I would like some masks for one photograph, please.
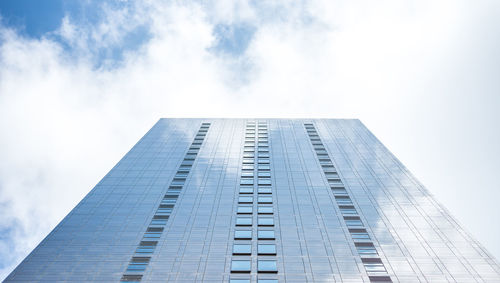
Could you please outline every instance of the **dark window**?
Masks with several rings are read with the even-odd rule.
[[[121,279],[121,282],[140,282],[142,278],[143,275],[123,275]]]

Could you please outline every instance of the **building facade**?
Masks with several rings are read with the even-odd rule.
[[[265,283],[284,282],[500,282],[500,265],[476,240],[471,237],[359,120],[321,119],[160,119],[154,126],[7,278],[5,282],[230,282],[234,283],[255,282]]]

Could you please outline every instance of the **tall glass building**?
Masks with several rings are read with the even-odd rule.
[[[161,119],[7,278],[6,282],[86,282],[90,281],[111,282],[341,282],[500,282],[500,265],[475,239],[470,236],[391,153],[357,120],[315,119]]]

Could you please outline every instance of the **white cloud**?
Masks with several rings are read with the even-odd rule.
[[[69,50],[49,36],[38,40],[21,37],[14,31],[2,27],[0,54],[0,190],[0,227],[7,227],[0,246],[0,255],[8,265],[0,272],[4,276],[48,233],[159,117],[236,117],[241,116],[292,117],[356,117],[360,118],[489,249],[500,257],[500,227],[492,227],[483,215],[500,215],[495,199],[499,197],[497,178],[500,137],[497,129],[500,84],[496,81],[500,74],[500,5],[494,1],[459,2],[453,1],[392,1],[353,3],[330,1],[311,1],[293,5],[277,1],[258,4],[241,1],[216,2],[207,4],[137,3],[121,8],[105,6],[102,21],[94,25],[78,25],[68,17],[63,20],[59,35],[73,49]],[[245,52],[238,59],[211,52],[217,38],[211,33],[215,25],[241,23],[255,24],[256,31]],[[152,37],[138,49],[126,51],[120,65],[97,67],[98,52],[121,45],[127,34],[142,25],[147,25]]]

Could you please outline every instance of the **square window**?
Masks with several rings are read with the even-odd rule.
[[[148,254],[153,253],[156,246],[140,246],[136,249],[136,253],[139,254]]]
[[[162,198],[161,204],[163,205],[167,205],[171,204],[171,205],[175,204],[176,200],[176,198],[164,198],[163,200]]]
[[[253,197],[249,196],[240,196],[238,200],[239,203],[252,203],[253,201]]]
[[[255,160],[254,158],[244,158],[243,160],[243,164],[254,164]]]
[[[259,230],[258,233],[258,239],[261,240],[273,240],[275,239],[275,235],[274,231],[270,230]]]
[[[181,190],[182,190],[182,186],[169,186],[168,190],[167,195],[179,195]]]
[[[235,239],[238,240],[248,240],[252,238],[252,231],[248,230],[236,230],[234,236]]]
[[[254,153],[252,152],[244,152],[243,157],[246,158],[252,158],[254,157]]]
[[[354,227],[363,226],[362,222],[359,220],[345,220],[347,226],[350,227]]]
[[[132,283],[137,283],[141,281],[143,276],[144,275],[129,274],[127,274],[122,276],[120,283],[127,283],[125,282]]]
[[[357,212],[355,208],[353,207],[355,206],[339,206],[340,210],[343,215],[357,215]]]
[[[175,178],[186,178],[188,174],[188,172],[177,172],[175,176]]]
[[[331,187],[332,191],[335,196],[343,196],[341,195],[347,196],[348,194],[344,187],[341,188],[337,187]]]
[[[338,205],[353,205],[353,204],[349,196],[335,196],[336,202],[337,200]]]
[[[278,283],[278,280],[276,279],[258,279],[257,283]]]
[[[334,189],[336,188],[340,190],[340,189],[344,189],[345,191],[345,188],[343,188],[343,183],[339,180],[341,179],[331,179],[329,180],[328,181],[328,182],[331,188]]]
[[[326,172],[337,172],[335,168],[336,167],[330,166],[323,166],[323,171]]]
[[[235,272],[248,273],[251,271],[251,261],[249,260],[232,260],[231,265],[231,272]]]
[[[141,272],[145,270],[150,260],[150,257],[133,257],[128,266],[127,269],[128,272]]]
[[[241,179],[240,182],[241,185],[253,185],[254,180],[252,179],[248,179],[244,178],[246,179]]]
[[[258,272],[261,273],[276,273],[277,271],[277,265],[276,260],[258,260]]]
[[[160,238],[162,233],[160,232],[146,232],[144,235],[143,239],[145,240],[149,240],[153,239],[154,240]]]
[[[369,235],[365,229],[349,229],[350,232],[353,239],[358,240],[368,240],[370,239]]]
[[[267,158],[259,158],[258,161],[259,166],[260,164],[265,165],[269,165],[270,163],[269,159]]]
[[[272,214],[273,212],[273,207],[267,206],[259,206],[258,209],[258,213],[261,214]]]
[[[383,264],[381,263],[363,263],[365,268],[367,272],[386,272],[386,270]]]
[[[361,256],[368,255],[377,255],[377,252],[373,244],[371,243],[355,243],[356,248],[358,252]]]
[[[391,276],[385,276],[378,275],[374,276],[369,276],[370,283],[371,282],[393,282],[390,277]]]
[[[271,187],[259,187],[258,189],[258,193],[261,194],[271,194],[272,192],[272,191]]]
[[[164,228],[154,227],[148,227],[147,230],[147,232],[163,232]]]
[[[197,154],[193,153],[187,153],[185,158],[183,159],[186,160],[194,160]]]
[[[272,197],[264,196],[259,196],[258,199],[258,203],[264,203],[271,204],[273,202]]]
[[[253,178],[254,176],[254,175],[253,171],[242,171],[241,176],[244,178]]]
[[[236,220],[236,226],[251,226],[252,224],[252,218],[248,217],[237,217]]]
[[[252,188],[254,187],[241,187],[239,191],[240,194],[253,194],[254,189]]]
[[[260,164],[258,166],[258,170],[261,171],[270,171],[270,165],[266,165]]]
[[[252,210],[254,209],[250,206],[239,206],[237,210],[237,213],[240,214],[252,214]]]
[[[263,172],[258,172],[258,177],[261,178],[269,178],[271,177],[271,173],[269,172],[265,172],[265,171]]]
[[[156,212],[155,215],[170,215],[173,209],[173,205],[162,205],[162,203]]]
[[[344,216],[344,221],[345,219],[346,224],[348,227],[357,226],[363,226],[363,225],[359,217],[355,216]]]
[[[254,165],[242,165],[242,169],[245,170],[254,170]]]
[[[276,255],[276,245],[274,244],[259,244],[258,247],[258,254],[261,255]]]
[[[329,164],[324,164],[320,165],[322,166],[324,170],[329,170],[329,168],[334,168],[333,165]]]
[[[274,219],[269,217],[267,218],[263,218],[259,217],[258,220],[258,225],[261,226],[274,226]]]
[[[229,283],[251,283],[250,279],[230,279]]]
[[[338,173],[334,172],[328,172],[324,174],[328,177],[326,178],[339,178],[339,177]]]
[[[258,179],[258,185],[269,186],[271,185],[271,179]]]
[[[234,244],[233,247],[233,254],[236,255],[250,255],[251,253],[251,244]]]
[[[153,219],[150,224],[151,225],[166,225],[167,221],[167,219]]]

